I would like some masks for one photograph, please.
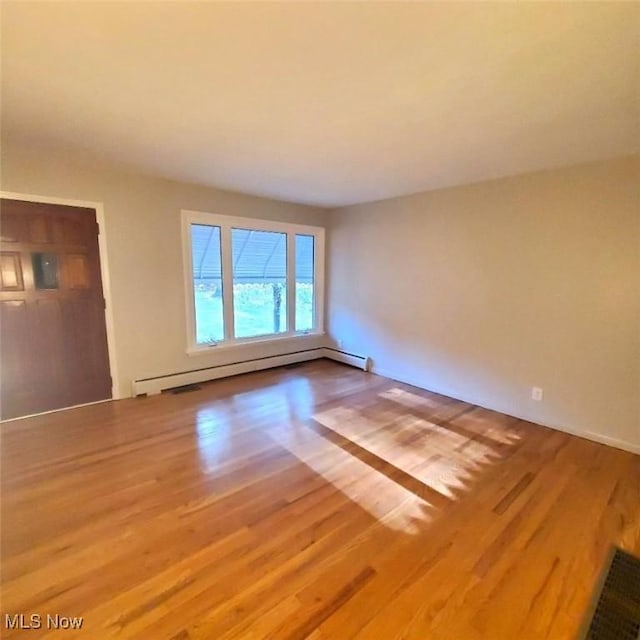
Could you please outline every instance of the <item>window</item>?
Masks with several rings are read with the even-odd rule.
[[[34,278],[34,282],[36,289],[58,289],[58,256],[54,253],[32,253],[32,262]]]
[[[296,307],[295,322],[296,330],[303,331],[312,329],[314,324],[314,236],[308,235],[296,234],[296,261],[295,265],[296,275],[295,283]]]
[[[287,311],[286,300],[287,278],[287,233],[232,228],[233,301],[234,307],[234,332],[236,338],[245,338],[287,332]]]
[[[187,327],[190,352],[203,352],[212,347],[234,345],[322,332],[323,272],[324,232],[322,228],[185,211],[183,215],[183,238],[185,257],[185,278],[187,290]]]
[[[224,327],[222,289],[221,241],[220,227],[197,224],[192,224],[191,229],[193,290],[195,307],[195,318],[196,344],[212,344],[224,339]]]

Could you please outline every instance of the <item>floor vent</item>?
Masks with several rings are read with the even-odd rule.
[[[614,553],[602,585],[596,607],[584,640],[640,640],[640,558],[635,557],[617,548]]]
[[[200,390],[201,386],[198,384],[186,384],[188,385],[178,386],[167,390],[173,394],[178,394],[190,392]]]

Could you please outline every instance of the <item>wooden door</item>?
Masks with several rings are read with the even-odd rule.
[[[111,383],[106,334],[105,316],[98,247],[98,227],[93,209],[1,199],[0,207],[0,418],[5,419],[111,398]]]

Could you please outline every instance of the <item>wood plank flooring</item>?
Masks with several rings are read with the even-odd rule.
[[[575,638],[611,543],[640,554],[640,457],[323,360],[294,368],[274,370],[213,382],[194,392],[103,404],[2,424],[2,638],[289,640],[526,640]],[[42,615],[42,628],[10,629],[4,614]],[[82,629],[48,629],[46,615],[83,616]]]

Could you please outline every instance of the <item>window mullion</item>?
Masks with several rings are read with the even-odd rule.
[[[295,269],[296,256],[295,233],[289,231],[287,234],[287,319],[287,332],[295,332],[295,302],[296,284],[295,280],[296,276]]]
[[[233,295],[233,268],[232,259],[231,228],[225,224],[221,229],[222,274],[223,292],[223,306],[224,328],[225,340],[232,340],[234,337],[234,318]]]

